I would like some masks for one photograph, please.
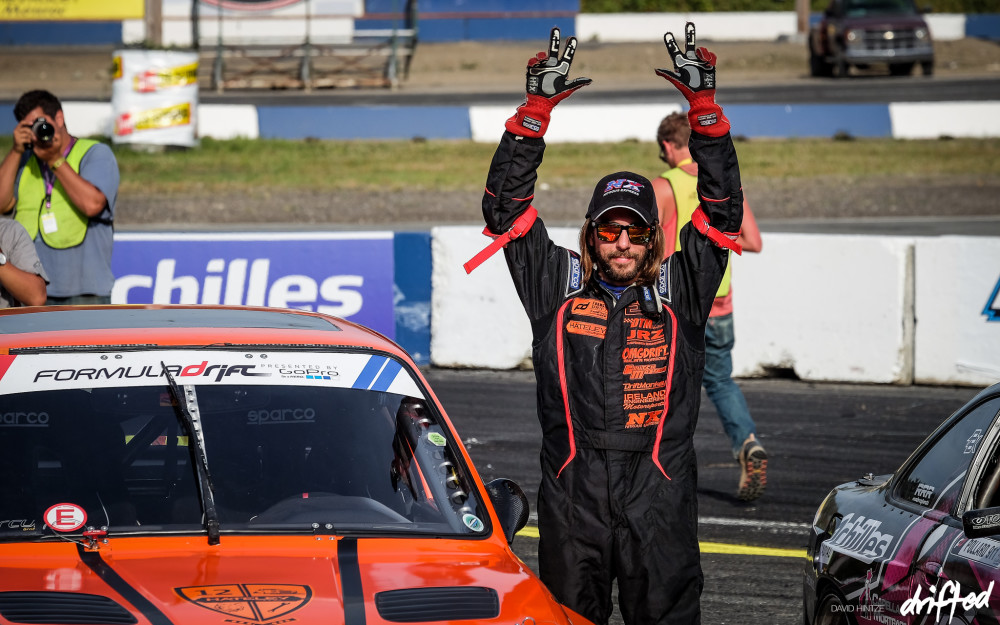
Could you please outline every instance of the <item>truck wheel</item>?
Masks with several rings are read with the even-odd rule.
[[[910,62],[906,63],[890,64],[889,66],[890,74],[894,76],[905,76],[911,74],[915,63]]]
[[[849,65],[845,58],[839,55],[835,62],[836,64],[836,73],[837,77],[843,78],[848,76],[849,72]]]
[[[934,69],[934,65],[933,61],[925,61],[921,63],[921,71],[924,76],[929,76],[933,75]]]

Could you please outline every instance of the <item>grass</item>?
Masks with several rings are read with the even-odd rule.
[[[195,190],[215,192],[294,189],[315,191],[420,189],[445,191],[482,189],[495,146],[464,141],[359,141],[219,140],[203,139],[198,149],[146,153],[122,145],[114,148],[121,172],[122,194],[175,194]],[[915,141],[843,137],[839,139],[745,140],[737,143],[743,178],[787,179],[821,177],[877,178],[887,176],[937,177],[959,175],[998,177],[996,163],[1000,162],[1000,139],[948,139]],[[632,142],[605,144],[549,144],[539,178],[554,188],[588,188],[606,172],[629,168],[652,178],[666,168],[658,160],[653,142]],[[10,137],[0,138],[0,154],[10,149]]]

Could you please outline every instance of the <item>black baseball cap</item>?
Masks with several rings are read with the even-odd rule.
[[[629,209],[637,215],[648,227],[658,223],[658,211],[654,192],[650,181],[645,177],[636,173],[625,171],[620,171],[603,177],[596,186],[585,217],[597,222],[603,214],[612,209],[621,207]]]

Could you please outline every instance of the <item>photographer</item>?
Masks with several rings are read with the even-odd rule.
[[[60,101],[48,91],[36,90],[21,95],[13,110],[17,124],[13,133],[14,145],[0,165],[0,213],[14,212],[14,217],[28,232],[50,280],[47,304],[109,304],[114,279],[111,269],[113,222],[119,179],[118,163],[109,147],[96,141],[74,137],[67,129]]]

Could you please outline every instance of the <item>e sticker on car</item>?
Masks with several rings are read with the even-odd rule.
[[[44,514],[44,521],[46,525],[55,531],[60,532],[71,532],[79,529],[85,525],[87,519],[87,515],[83,508],[75,504],[69,503],[60,503],[52,506],[47,509]]]
[[[441,447],[445,446],[447,442],[445,437],[439,433],[433,432],[428,435],[428,439],[432,444],[436,446]]]

